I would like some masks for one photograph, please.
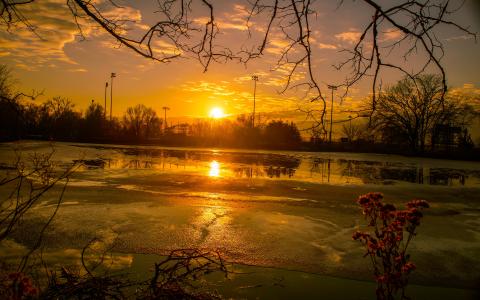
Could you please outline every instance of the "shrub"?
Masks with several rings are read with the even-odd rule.
[[[415,200],[408,202],[406,210],[397,210],[393,204],[383,204],[383,195],[380,193],[369,193],[359,197],[357,203],[361,206],[363,214],[368,223],[368,227],[371,227],[371,232],[362,232],[358,231],[353,234],[353,239],[359,241],[365,246],[366,250],[364,257],[370,256],[377,285],[376,295],[379,300],[388,300],[393,299],[396,294],[401,290],[401,299],[408,299],[405,294],[405,288],[408,283],[408,276],[416,267],[414,263],[410,261],[410,255],[406,252],[411,241],[416,234],[416,227],[420,225],[420,221],[423,216],[422,209],[430,207],[426,200]]]

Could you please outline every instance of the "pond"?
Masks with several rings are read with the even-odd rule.
[[[93,147],[99,151],[97,158],[80,160],[87,168],[118,169],[150,169],[163,172],[185,172],[205,174],[217,177],[286,179],[334,184],[392,184],[407,183],[450,186],[480,186],[480,178],[479,163],[456,162],[430,159],[408,158],[391,155],[339,153],[309,153],[270,151],[221,150],[209,149],[167,148],[150,148],[107,146],[97,146]],[[78,148],[92,147],[78,144]],[[111,151],[116,152],[113,157]]]
[[[411,294],[420,298],[435,295],[434,299],[468,299],[478,296],[476,289],[480,280],[480,163],[373,154],[235,150],[57,143],[52,146],[47,142],[24,141],[0,145],[0,169],[7,173],[15,156],[12,148],[20,148],[24,157],[33,152],[48,153],[54,151],[52,158],[60,169],[74,162],[82,162],[82,167],[73,174],[66,190],[62,205],[44,239],[46,258],[57,264],[78,262],[80,250],[94,237],[112,243],[112,251],[118,256],[119,267],[138,273],[148,273],[154,261],[172,249],[187,248],[216,249],[227,260],[250,275],[240,275],[222,284],[220,289],[224,295],[233,297],[290,298],[295,294],[310,298],[322,295],[331,299],[344,299],[348,294],[358,299],[368,299],[374,291],[368,260],[363,258],[363,248],[351,239],[353,232],[363,226],[364,220],[355,201],[359,195],[372,191],[383,192],[387,201],[399,206],[412,199],[425,199],[432,204],[409,251],[418,268],[413,274]],[[9,244],[0,248],[3,257],[16,257],[11,253],[20,253],[33,243],[31,237],[54,209],[59,190],[45,196],[14,234]],[[350,286],[347,294],[339,287]]]

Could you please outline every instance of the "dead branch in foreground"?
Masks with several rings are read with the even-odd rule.
[[[82,299],[86,298],[103,299],[193,299],[222,299],[217,293],[208,290],[202,278],[210,273],[219,272],[227,277],[230,272],[227,268],[227,264],[222,258],[219,252],[200,249],[178,249],[172,251],[161,261],[155,264],[151,279],[140,281],[131,280],[127,274],[96,274],[88,270],[82,254],[82,265],[87,272],[82,276],[80,271],[74,272],[63,266],[58,275],[56,271],[50,273],[49,285],[39,298],[47,299],[70,298]],[[90,247],[92,243],[88,243],[81,253],[83,253]]]

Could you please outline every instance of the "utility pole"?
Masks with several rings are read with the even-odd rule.
[[[110,96],[111,103],[110,104],[110,121],[112,121],[112,111],[113,95],[113,78],[117,77],[116,76],[116,73],[113,73],[112,71],[111,76],[111,81],[110,85],[111,89]]]
[[[256,85],[259,78],[257,75],[253,75],[252,78],[252,79],[254,82],[254,95],[253,93],[254,99],[253,111],[252,122],[252,128],[256,127],[255,126],[255,118],[256,100]]]
[[[170,110],[170,108],[166,106],[162,107],[162,108],[164,111],[164,133],[166,132],[167,126],[167,120],[166,113],[167,115],[167,110]]]
[[[333,142],[332,141],[332,135],[333,117],[333,94],[334,90],[337,90],[337,87],[332,85],[328,85],[328,89],[331,89],[331,102],[330,119],[330,124],[329,139],[329,143]]]
[[[104,100],[104,119],[106,119],[106,115],[107,107],[106,108],[107,102],[106,103],[107,94],[108,82],[105,82]]]

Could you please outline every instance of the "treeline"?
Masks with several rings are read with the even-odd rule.
[[[5,140],[28,139],[37,139],[69,141],[122,143],[136,143],[193,146],[247,147],[257,147],[287,149],[297,149],[301,142],[300,133],[295,124],[276,120],[268,122],[258,122],[253,129],[250,117],[242,115],[233,120],[226,119],[218,120],[198,120],[190,124],[164,124],[164,120],[158,117],[156,111],[141,104],[128,108],[121,118],[115,118],[111,120],[105,116],[104,107],[94,102],[83,112],[77,111],[74,105],[70,100],[60,97],[55,97],[41,104],[37,104],[30,101],[17,101],[2,99],[0,103],[0,139]]]
[[[158,135],[160,131],[161,122],[153,110],[142,105],[138,105],[127,110],[121,120],[115,119],[109,122],[105,119],[103,106],[93,102],[84,113],[75,110],[75,106],[70,100],[60,97],[55,97],[41,104],[37,104],[30,101],[7,101],[3,99],[0,103],[0,119],[1,129],[0,133],[3,139],[40,138],[46,139],[61,140],[98,140],[109,137],[116,139],[130,139],[138,141],[148,137]]]
[[[162,119],[158,117],[155,110],[140,104],[127,108],[122,117],[109,118],[104,107],[92,101],[88,108],[82,112],[76,109],[74,104],[68,99],[61,97],[55,97],[43,103],[32,101],[36,96],[16,92],[15,85],[10,69],[4,65],[0,65],[0,141],[24,139],[39,139],[69,141],[121,143],[149,143],[171,145],[201,146],[244,147],[257,147],[291,149],[298,148],[301,142],[301,136],[295,124],[278,121],[263,122],[256,118],[256,126],[252,127],[252,118],[243,115],[234,120],[225,119],[219,120],[198,120],[190,124],[168,124]]]
[[[254,128],[251,115],[241,115],[234,119],[201,119],[188,123],[174,124],[159,117],[154,109],[141,104],[127,108],[122,117],[109,119],[103,106],[93,101],[85,111],[78,111],[70,100],[60,97],[55,97],[41,104],[31,101],[28,96],[14,92],[10,71],[4,66],[0,65],[0,140],[30,139],[35,138],[40,139],[106,143],[151,144],[178,146],[227,147],[249,148],[292,149],[331,151],[375,152],[434,156],[440,154],[445,156],[455,152],[460,156],[474,157],[479,151],[471,151],[475,146],[469,131],[470,125],[480,117],[480,101],[477,95],[469,98],[465,95],[452,93],[443,94],[441,77],[434,75],[422,75],[413,79],[405,78],[394,85],[386,88],[380,93],[373,111],[364,110],[364,115],[360,115],[344,122],[340,133],[330,143],[325,130],[313,131],[310,143],[303,142],[296,124],[277,120],[266,121],[265,116],[256,115]]]
[[[302,139],[299,131],[296,125],[292,122],[285,122],[281,120],[277,120],[265,121],[258,117],[255,120],[255,127],[252,126],[252,120],[251,116],[241,115],[234,120],[227,119],[217,120],[198,120],[191,124],[180,124],[171,128],[174,130],[165,137],[182,135],[186,136],[191,143],[200,146],[240,147],[253,148],[286,149],[299,149],[302,143]]]
[[[426,154],[432,156],[441,153],[475,153],[470,150],[476,147],[469,130],[473,124],[479,120],[480,112],[480,100],[478,95],[470,95],[453,91],[444,95],[442,80],[440,76],[428,74],[418,76],[414,78],[405,78],[381,91],[375,103],[375,110],[371,108],[372,104],[371,99],[365,106],[367,107],[361,115],[344,122],[341,128],[341,138],[339,142],[326,146],[331,150],[339,151],[343,148],[347,151],[373,151],[378,152],[422,155]],[[321,135],[314,136],[312,140],[321,147],[325,147]]]

